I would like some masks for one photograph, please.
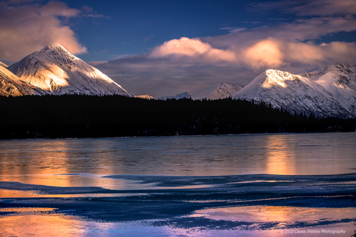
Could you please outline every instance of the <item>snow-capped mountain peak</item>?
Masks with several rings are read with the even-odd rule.
[[[94,67],[86,63],[72,54],[59,44],[49,44],[41,50],[30,54],[19,62],[14,64],[9,67],[9,70],[16,74],[20,79],[40,88],[51,94],[74,94],[97,95],[111,95],[116,94],[128,96],[132,96],[127,91],[103,73]]]
[[[62,46],[56,43],[54,43],[46,46],[39,51],[39,55],[45,56],[46,58],[52,60],[50,61],[55,62],[67,64],[72,64],[75,62],[81,61],[82,60],[78,58],[72,54]]]
[[[291,81],[296,80],[298,79],[299,75],[294,75],[288,72],[270,69],[266,71],[266,77],[267,75],[266,81],[263,86],[267,88],[274,84],[279,85],[285,88],[286,87],[287,87],[286,81],[289,80]]]

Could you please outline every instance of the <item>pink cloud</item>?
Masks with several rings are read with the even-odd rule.
[[[74,17],[79,15],[80,13],[80,11],[76,9],[72,9],[68,7],[65,3],[61,2],[49,2],[49,3],[45,5],[39,9],[40,14],[44,16],[55,16],[70,17]]]
[[[281,65],[283,63],[283,59],[284,55],[280,48],[280,42],[272,38],[267,38],[267,39],[260,41],[244,50],[243,55],[245,63],[253,67],[253,68],[257,68],[266,66],[273,67]]]
[[[184,56],[194,58],[205,61],[213,62],[224,61],[228,62],[232,62],[236,61],[236,56],[234,52],[227,50],[217,49],[212,47],[208,43],[204,43],[198,39],[192,39],[184,37],[179,39],[175,39],[168,41],[157,47],[149,55],[154,58],[163,57],[169,57],[171,56],[176,57],[180,57]]]
[[[305,63],[312,64],[316,64],[321,62],[332,63],[336,61],[347,62],[351,62],[355,61],[356,49],[356,43],[340,42],[332,42],[327,44],[323,43],[319,45],[308,43],[289,43],[287,46],[288,56],[286,60],[293,62]]]
[[[170,40],[153,49],[149,56],[151,58],[164,58],[179,62],[181,66],[190,66],[196,64],[215,64],[216,66],[223,65],[220,63],[227,63],[233,65],[242,65],[247,66],[253,69],[266,68],[279,68],[295,63],[307,65],[317,65],[338,62],[355,62],[356,48],[356,43],[338,42],[333,42],[326,44],[316,44],[312,42],[306,42],[290,41],[281,37],[277,38],[269,37],[262,39],[251,38],[251,41],[245,41],[240,44],[236,43],[232,45],[226,50],[212,47],[209,43],[203,42],[199,39],[191,39],[184,37],[183,38]],[[148,65],[137,65],[135,67],[144,67]],[[227,39],[231,34],[225,35]]]
[[[43,6],[36,4],[15,6],[0,8],[0,20],[2,23],[0,26],[0,60],[15,61],[35,51],[40,49],[46,45],[52,43],[58,43],[62,45],[72,53],[77,54],[86,52],[86,48],[79,43],[72,29],[68,26],[63,25],[62,21],[57,17],[64,17],[66,18],[79,16],[80,12],[79,10],[69,8],[66,4],[59,2],[50,2]]]

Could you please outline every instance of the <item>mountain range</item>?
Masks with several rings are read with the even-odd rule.
[[[157,99],[161,100],[174,99],[178,100],[181,99],[192,99],[192,96],[190,92],[185,92],[172,96],[168,96],[160,97]]]
[[[211,100],[222,99],[230,97],[238,91],[242,89],[242,86],[237,85],[230,83],[225,82],[221,82],[195,95],[193,95],[189,92],[185,92],[172,96],[159,97],[157,98],[150,95],[140,95],[136,96],[137,98],[150,99],[156,99],[160,100],[175,99],[177,100],[182,99],[191,99],[198,100],[207,99]]]
[[[293,114],[303,114],[308,115],[313,114],[318,117],[356,118],[356,66],[338,63],[327,67],[319,71],[297,74],[270,69],[262,73],[244,87],[230,83],[218,83],[210,88],[193,95],[188,92],[175,95],[156,98],[149,95],[135,96],[140,98],[166,100],[171,99],[191,99],[198,100],[207,99],[211,100],[229,98],[247,100],[256,103],[264,103],[269,104],[274,108],[286,110]],[[102,72],[73,55],[64,48],[58,44],[50,44],[42,49],[27,56],[20,61],[10,66],[0,62],[0,96],[44,95],[48,94],[55,95],[71,94],[86,95],[120,95],[134,97],[132,95]]]

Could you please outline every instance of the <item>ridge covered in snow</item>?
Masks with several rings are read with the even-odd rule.
[[[44,95],[45,93],[44,91],[23,81],[22,81],[5,67],[3,65],[7,66],[1,62],[0,63],[0,96],[13,96],[34,95]]]
[[[12,65],[7,68],[22,80],[32,85],[40,88],[50,94],[60,95],[65,94],[99,95],[118,95],[133,96],[103,73],[94,67],[86,63],[73,55],[64,48],[58,44],[50,44],[42,49],[27,56],[19,62]]]
[[[339,63],[337,64],[328,66],[324,69],[319,71],[308,73],[301,74],[304,76],[324,87],[328,92],[332,94],[335,99],[347,110],[351,112],[354,115],[356,115],[356,67],[349,64],[343,64]]]
[[[244,99],[249,101],[253,101],[269,103],[273,108],[284,109],[293,114],[297,114],[304,113],[308,115],[312,113],[318,117],[330,117],[351,118],[355,117],[355,114],[343,105],[333,94],[324,84],[317,81],[319,80],[324,73],[317,72],[306,75],[294,75],[290,73],[276,70],[268,70],[257,77],[249,84],[233,95],[233,98],[238,99]],[[353,93],[354,97],[356,92],[352,92]]]
[[[183,92],[183,93],[178,94],[174,96],[169,96],[161,97],[157,98],[160,100],[175,99],[177,100],[182,99],[191,99],[192,97],[191,93],[187,92]]]
[[[228,83],[224,82],[226,83],[219,83],[210,88],[199,93],[193,96],[193,99],[197,100],[206,99],[213,99],[211,100],[218,99],[222,99],[230,97],[237,92],[242,89],[242,86],[233,84],[232,83]]]

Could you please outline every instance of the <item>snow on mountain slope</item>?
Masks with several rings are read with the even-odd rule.
[[[221,99],[230,97],[237,92],[243,88],[241,86],[230,83],[219,83],[210,88],[197,94],[198,95],[193,96],[193,99],[197,100],[202,99]]]
[[[181,93],[174,96],[169,96],[161,97],[157,98],[160,100],[175,99],[177,100],[182,99],[191,99],[192,97],[191,93],[187,92],[183,92],[185,93]]]
[[[323,70],[309,73],[301,74],[304,76],[324,87],[327,91],[331,93],[336,100],[347,110],[351,112],[356,117],[356,67],[349,64],[341,64],[339,63],[334,65],[328,66]]]
[[[147,100],[156,99],[155,97],[147,94],[148,95],[139,95],[135,96],[136,98],[147,99]]]
[[[52,94],[58,95],[65,94],[103,95],[111,95],[115,94],[128,96],[132,96],[124,89],[96,68],[86,63],[73,55],[64,48],[58,44],[51,44],[42,49],[27,56],[19,62],[12,65],[7,68],[18,76],[21,80],[38,87]]]
[[[312,113],[319,117],[332,117],[351,118],[355,116],[347,110],[334,98],[332,94],[319,84],[300,75],[294,75],[286,72],[275,70],[267,70],[266,72],[261,74],[245,87],[233,95],[233,98],[258,101],[262,101],[270,104],[274,108],[282,108],[293,114],[298,114],[302,112],[308,114]]]
[[[6,65],[0,62],[0,96],[13,96],[34,95],[44,95],[45,93],[44,91],[39,88],[38,88],[20,80],[20,79],[6,68],[2,65]]]

